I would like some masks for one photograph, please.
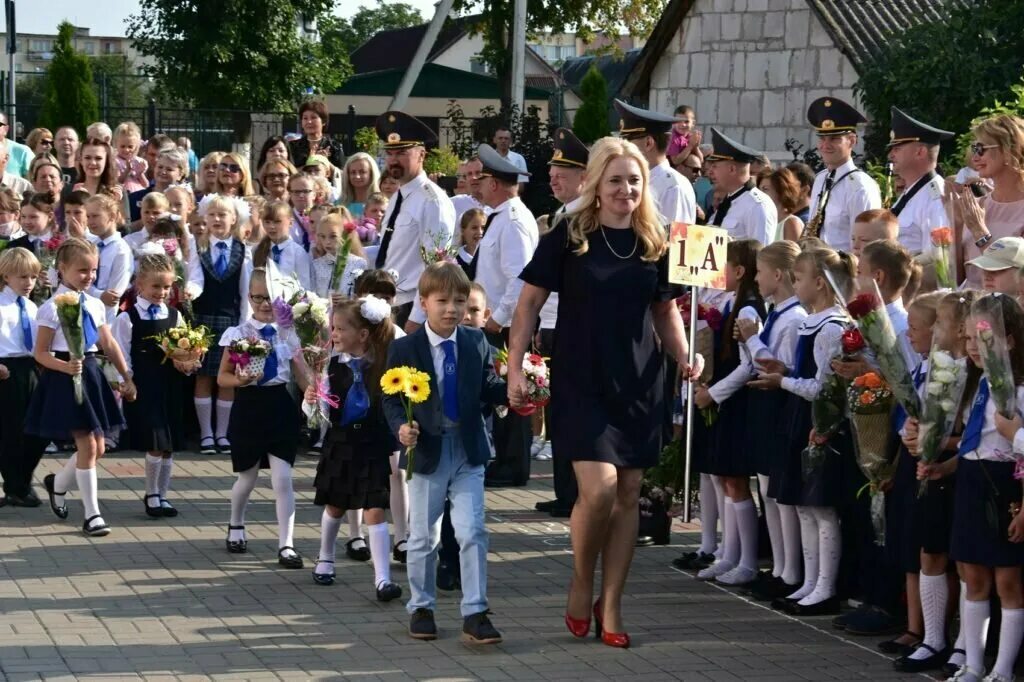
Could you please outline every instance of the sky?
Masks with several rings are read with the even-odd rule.
[[[130,14],[138,9],[138,0],[96,0],[86,3],[79,0],[16,0],[17,20],[16,27],[19,33],[39,33],[54,34],[58,23],[65,18],[77,26],[89,27],[94,36],[124,36],[124,21]],[[341,0],[337,4],[337,13],[342,16],[349,16],[355,13],[360,5],[373,6],[377,0]],[[428,19],[433,13],[434,0],[402,0],[418,9]],[[6,32],[6,20],[0,11],[0,24]]]

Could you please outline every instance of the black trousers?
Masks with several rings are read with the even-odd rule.
[[[574,504],[579,494],[571,459],[569,453],[563,452],[555,447],[554,442],[551,442],[553,477],[553,485],[556,499],[561,505],[571,508]],[[538,354],[547,357],[551,356],[553,349],[554,329],[543,329],[539,329],[540,343],[536,350]],[[545,427],[549,429],[550,425],[550,405],[543,410],[544,414]]]
[[[0,459],[0,475],[3,479],[3,490],[6,495],[25,496],[30,492],[33,473],[40,460],[46,445],[44,440],[24,432],[23,425],[30,400],[38,377],[36,363],[32,357],[0,358],[0,363],[6,367],[10,373],[9,378],[0,382]]]
[[[528,482],[530,474],[530,449],[532,442],[532,425],[530,416],[524,417],[510,410],[504,418],[495,417],[493,421],[493,431],[495,451],[495,459],[487,469],[487,478],[511,481],[511,485],[524,485]],[[507,346],[509,329],[505,327],[500,334],[485,333],[490,344],[499,348]]]

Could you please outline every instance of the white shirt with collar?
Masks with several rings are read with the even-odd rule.
[[[539,240],[537,223],[532,214],[518,197],[513,197],[494,209],[491,223],[478,246],[476,280],[486,290],[488,306],[492,309],[491,318],[502,327],[509,327],[523,284],[519,276],[532,257]]]
[[[268,325],[278,330],[273,340],[273,345],[277,355],[278,364],[277,373],[275,377],[262,384],[255,382],[241,388],[273,386],[281,384],[287,384],[292,378],[291,359],[301,346],[297,338],[292,330],[280,330],[276,324],[260,322],[250,318],[240,325],[228,328],[221,337],[219,345],[226,348],[233,342],[240,339],[253,337],[262,338],[259,331]]]
[[[327,254],[313,259],[311,266],[311,283],[313,291],[322,298],[328,298],[331,292],[330,285],[338,255],[332,254]],[[370,269],[365,258],[349,253],[347,257],[346,263],[338,282],[336,282],[334,291],[350,297],[354,289],[355,275],[357,271]]]
[[[964,459],[1008,462],[1019,460],[1024,453],[1024,429],[1018,431],[1011,442],[998,433],[995,423],[996,401],[990,396],[984,408],[984,416],[979,447],[975,450],[961,455]],[[1024,386],[1016,386],[1016,406],[1015,411],[1017,415],[1024,416]],[[970,397],[969,411],[973,406],[976,394]],[[969,418],[970,411],[965,416],[965,420]]]
[[[664,160],[650,169],[650,184],[652,193],[656,206],[666,225],[676,222],[681,222],[692,225],[696,223],[696,198],[691,182],[677,171],[672,168],[667,160]]]
[[[850,159],[835,170],[834,183],[826,206],[825,219],[819,234],[821,239],[834,249],[848,251],[851,247],[851,231],[857,215],[867,210],[881,208],[881,195],[877,183],[864,171],[857,168],[853,161]],[[809,215],[811,220],[817,213],[817,209],[829,170],[825,169],[817,174],[812,189]]]
[[[507,155],[501,157],[523,172],[527,172],[528,168],[525,158],[520,154],[511,150],[509,150]],[[529,182],[529,176],[523,175],[519,175],[517,181],[520,184]],[[501,156],[500,152],[497,153]]]
[[[803,378],[788,376],[782,379],[781,388],[810,401],[817,397],[827,377],[834,373],[830,362],[841,347],[841,339],[848,319],[843,311],[837,306],[833,306],[823,311],[808,315],[799,327],[798,337],[816,334],[813,347],[813,351],[817,369],[815,377]]]
[[[53,297],[46,301],[38,310],[36,318],[38,326],[53,329],[54,335],[50,347],[51,352],[68,352],[69,348],[60,324],[54,299],[57,295],[68,292],[79,294],[83,292],[75,292],[62,284],[56,290]],[[85,307],[92,318],[98,330],[103,326],[109,324],[106,317],[107,309],[101,300],[85,292]],[[84,348],[85,352],[97,352],[97,344]]]
[[[129,313],[125,311],[118,314],[111,326],[111,334],[120,347],[128,368],[132,370],[132,362],[131,358],[133,325]],[[159,309],[154,317],[150,318],[148,307],[153,304],[146,299],[139,296],[135,305],[135,308],[142,320],[166,320],[169,316],[169,310],[166,304],[158,304]],[[179,314],[176,327],[181,327],[185,324],[183,316]]]
[[[397,190],[402,195],[402,203],[393,227],[394,233],[389,245],[383,269],[395,269],[399,275],[395,305],[399,306],[415,300],[419,279],[425,267],[420,254],[420,247],[431,249],[438,245],[448,248],[451,244],[455,229],[455,209],[447,195],[422,172]],[[390,202],[382,222],[382,240],[398,202],[397,193]]]
[[[889,316],[908,370],[912,374],[921,362],[921,356],[913,348],[910,342],[908,332],[909,327],[908,314],[900,297],[891,303],[886,304],[886,311]]]
[[[458,359],[458,340],[457,342],[458,326],[449,337],[443,337],[433,331],[428,321],[424,326],[430,347],[431,355],[434,367],[436,383],[434,388],[437,392],[438,398],[443,406],[443,394],[444,388],[443,384],[445,359],[445,355],[444,350],[441,344],[445,341],[450,340],[455,343],[454,351],[457,363]]]
[[[951,226],[944,203],[945,180],[937,175],[928,180],[910,199],[898,214],[899,229],[898,241],[913,254],[931,251],[931,231],[937,228]]]
[[[4,171],[0,180],[0,185],[13,191],[24,198],[26,193],[33,191],[32,184],[26,179]]]
[[[127,290],[130,284],[133,271],[134,261],[132,249],[116,230],[111,236],[96,240],[96,246],[99,253],[98,264],[98,273],[95,281],[87,292],[98,299],[105,291],[110,290],[116,291],[119,297]],[[118,311],[118,303],[107,307],[106,318],[108,323],[112,323]]]
[[[276,244],[272,243],[270,252],[268,252],[268,259],[274,260],[280,273],[286,276],[297,278],[303,289],[311,289],[311,282],[312,260],[308,252],[297,242],[290,238],[286,238]],[[279,260],[273,257],[274,249],[279,249]]]
[[[800,305],[797,297],[793,296],[775,304],[774,311],[780,312],[766,343],[760,339],[760,334],[765,325],[759,325],[757,334],[752,335],[745,343],[750,354],[754,359],[770,357],[782,361],[791,372],[794,368],[795,355],[799,326],[808,316],[806,310]]]
[[[749,190],[738,194],[739,188],[734,194],[734,198],[720,226],[727,231],[733,240],[744,239],[754,239],[765,245],[770,243],[777,226],[777,212],[773,201],[762,191],[754,187]]]
[[[18,302],[19,296],[9,287],[4,287],[0,293],[0,358],[21,357],[30,357],[33,353],[33,349],[26,349],[21,324],[21,312]],[[36,319],[38,308],[28,297],[24,297],[25,312],[29,319],[33,343],[37,337],[37,324]]]
[[[240,319],[244,321],[250,318],[252,314],[249,298],[249,283],[251,278],[253,267],[251,251],[243,248],[244,252],[239,279],[239,291],[241,303],[240,308]],[[208,245],[211,261],[215,266],[220,250],[217,245],[224,242],[227,246],[223,251],[230,264],[232,246],[236,240],[232,237],[221,239],[211,236]]]
[[[462,217],[469,209],[478,209],[484,212],[485,215],[489,215],[493,209],[478,201],[473,195],[466,194],[461,194],[451,197],[451,201],[455,210],[455,225],[460,225]]]
[[[741,343],[738,347],[739,356],[739,365],[731,372],[709,388],[709,393],[715,403],[720,404],[730,397],[756,375],[756,370],[752,362],[751,357]],[[750,320],[760,325],[761,319],[754,307],[749,302],[741,306],[736,315],[736,319]]]
[[[205,278],[201,265],[194,235],[188,233],[188,245],[189,255],[186,265],[186,269],[188,280],[186,284],[186,289],[191,295],[192,299],[198,298],[202,293],[205,282]],[[137,260],[139,256],[138,252],[144,244],[148,242],[151,238],[148,230],[144,226],[143,228],[124,237],[124,241],[128,244]],[[180,248],[174,256],[180,261],[183,257]]]

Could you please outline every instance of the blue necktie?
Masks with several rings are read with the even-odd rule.
[[[280,261],[282,252],[282,247],[278,245],[274,245],[271,249],[271,255],[273,260],[276,264],[280,265]]]
[[[17,299],[17,303],[19,310],[19,321],[22,333],[23,340],[26,350],[32,351],[33,347],[33,340],[30,320],[26,308],[26,298],[20,295]]]
[[[84,293],[80,293],[80,299],[79,299],[81,311],[84,346],[85,351],[95,345],[99,337],[98,329],[94,320],[88,310],[86,304],[86,297]]]
[[[105,242],[101,241],[97,243],[97,246],[99,253],[97,264],[96,275],[96,286],[98,287],[99,280],[101,268],[100,262],[102,259],[102,253],[104,249],[107,245]]]
[[[794,370],[796,378],[810,378],[802,375],[803,363],[808,352],[813,352],[813,347],[814,335],[799,335],[795,353],[794,364]]]
[[[218,252],[214,265],[215,274],[220,278],[222,278],[226,275],[228,267],[227,250],[228,246],[226,242],[218,242],[216,245]]]
[[[278,358],[274,344],[274,339],[277,333],[275,328],[271,324],[267,324],[258,331],[262,338],[270,343],[271,349],[266,359],[262,378],[256,384],[263,385],[277,377],[278,371]]]
[[[344,427],[364,418],[369,410],[370,404],[369,396],[363,378],[362,363],[359,358],[351,358],[347,364],[351,370],[353,382],[346,396],[341,416],[340,425]]]
[[[160,311],[160,306],[156,304],[151,304],[147,307],[147,311],[150,320],[156,320],[156,316]]]
[[[898,433],[903,427],[907,419],[907,415],[902,405],[897,404],[896,408],[893,413],[893,425],[894,431]],[[923,370],[923,362],[915,371],[913,377],[913,382],[915,389],[919,389],[924,382],[926,376]]]
[[[759,336],[760,341],[766,345],[767,345],[769,341],[771,332],[777,320],[786,312],[799,305],[799,302],[795,302],[780,310],[776,309],[769,313],[765,326]]]
[[[459,421],[459,410],[457,388],[457,366],[455,352],[455,342],[450,339],[441,343],[444,354],[443,399],[443,407],[444,415],[453,422]]]
[[[986,405],[989,398],[989,387],[987,378],[983,378],[979,385],[977,395],[974,402],[960,442],[959,455],[962,456],[978,449],[980,445]]]

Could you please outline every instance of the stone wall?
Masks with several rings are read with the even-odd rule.
[[[815,138],[805,118],[808,103],[821,96],[832,94],[861,108],[851,89],[858,77],[851,63],[839,50],[806,0],[697,0],[652,71],[648,104],[655,110],[669,113],[680,103],[695,107],[699,127],[709,136],[709,126],[714,125],[724,133],[777,159],[786,159],[785,140],[792,137],[813,148]]]

